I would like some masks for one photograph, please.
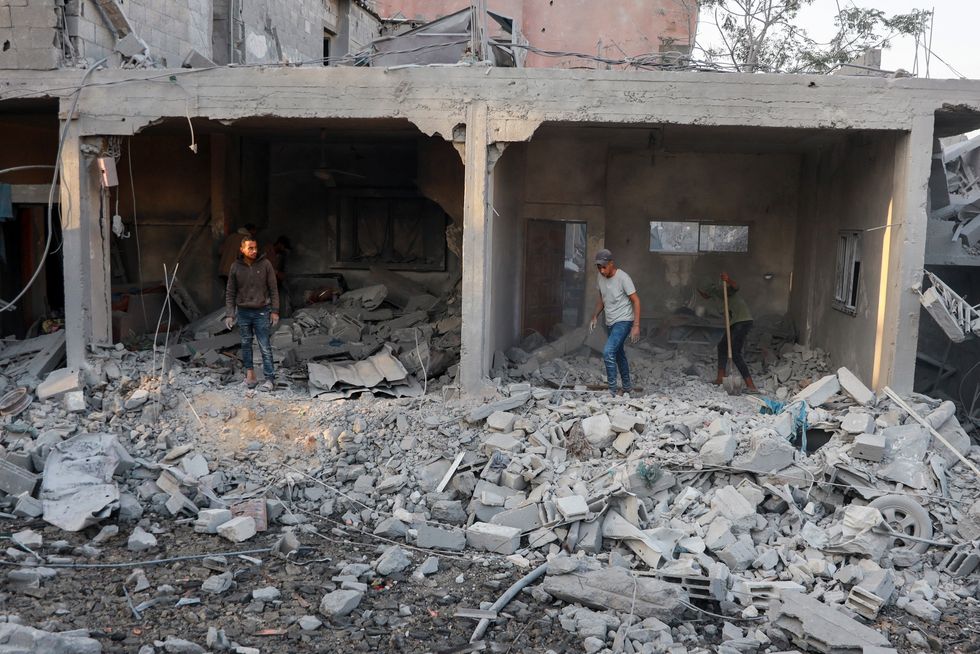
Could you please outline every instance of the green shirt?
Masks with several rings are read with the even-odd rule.
[[[729,287],[728,294],[729,315],[731,324],[735,324],[754,320],[747,304],[738,291]],[[707,294],[716,301],[719,312],[723,311],[724,301],[722,288],[720,283],[714,284],[707,290]]]

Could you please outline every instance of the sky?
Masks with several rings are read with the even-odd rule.
[[[890,15],[909,12],[914,9],[935,9],[931,50],[935,55],[929,63],[929,77],[936,79],[954,79],[962,76],[973,79],[980,79],[980,57],[976,45],[977,33],[980,28],[980,0],[840,0],[842,5],[849,3],[865,8],[878,8]],[[817,40],[826,40],[833,32],[833,21],[837,11],[837,0],[817,0],[810,6],[801,10],[797,23]],[[912,36],[891,40],[891,47],[883,51],[882,68],[889,70],[904,69],[912,72],[915,63],[916,47]],[[715,45],[717,41],[717,29],[711,24],[702,24],[699,33],[699,43]],[[919,47],[919,77],[925,77],[924,49]],[[959,74],[935,57],[937,56],[948,62]]]

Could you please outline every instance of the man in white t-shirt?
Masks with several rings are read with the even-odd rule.
[[[611,252],[607,249],[601,249],[596,253],[595,262],[598,272],[597,281],[599,292],[599,298],[590,325],[590,331],[595,328],[600,313],[605,312],[605,320],[608,336],[603,355],[610,392],[614,395],[630,393],[633,388],[627,359],[625,353],[625,342],[628,336],[633,343],[638,341],[640,334],[640,301],[632,280],[626,272],[617,268]],[[617,369],[622,381],[622,389],[617,394]]]

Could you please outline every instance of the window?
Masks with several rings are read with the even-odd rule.
[[[330,60],[331,42],[333,35],[331,32],[325,29],[323,35],[323,46],[322,55],[323,59],[322,64],[324,66],[330,66],[331,64]]]
[[[717,252],[740,253],[748,252],[749,225],[722,225],[689,221],[651,221],[650,226],[650,251],[669,254],[692,254]]]
[[[841,231],[838,237],[835,292],[833,308],[851,315],[856,315],[857,298],[861,265],[861,259],[860,242],[861,232],[853,231]]]
[[[337,265],[343,267],[364,267],[380,264],[392,269],[428,271],[445,271],[447,246],[445,233],[448,217],[440,207],[429,199],[412,195],[365,191],[358,193],[348,193],[340,198],[338,229]]]

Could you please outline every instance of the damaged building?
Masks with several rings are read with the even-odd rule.
[[[66,652],[563,651],[663,653],[976,651],[980,593],[980,456],[972,417],[924,380],[952,365],[923,350],[980,332],[958,282],[931,244],[973,234],[971,142],[956,136],[980,127],[980,82],[881,77],[722,73],[686,64],[695,20],[684,0],[626,4],[622,13],[602,14],[594,2],[246,2],[0,1],[0,448],[0,515],[9,525],[0,611],[0,647]],[[271,333],[278,383],[268,394],[242,388],[238,328],[225,325],[223,255],[253,226],[261,246],[284,244],[282,320]],[[605,336],[587,327],[598,297],[592,262],[604,247],[631,276],[642,300],[642,339],[627,349],[638,386],[630,396],[609,398],[599,357]],[[705,311],[697,292],[728,272],[756,317],[747,357],[763,396],[734,395],[708,384],[725,320]],[[947,180],[945,205],[937,205],[936,169]]]

